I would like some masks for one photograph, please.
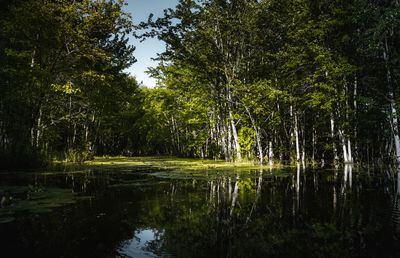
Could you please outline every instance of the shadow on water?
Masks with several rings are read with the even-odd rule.
[[[189,257],[300,257],[304,256],[343,257],[365,256],[372,257],[400,257],[400,171],[390,169],[378,171],[360,171],[350,166],[340,170],[318,170],[304,169],[299,166],[292,169],[272,169],[241,171],[200,171],[183,174],[179,172],[151,170],[92,170],[61,174],[10,173],[1,175],[0,194],[5,198],[0,211],[1,247],[2,253],[9,253],[13,256],[68,257],[166,257],[170,256]]]

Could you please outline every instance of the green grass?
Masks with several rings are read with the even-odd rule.
[[[115,169],[120,172],[129,173],[137,173],[144,170],[147,174],[155,176],[159,178],[172,179],[187,179],[208,180],[216,178],[229,176],[236,180],[240,177],[253,177],[258,176],[260,171],[268,171],[268,175],[281,176],[288,176],[289,170],[276,166],[262,166],[251,161],[231,162],[226,162],[222,160],[218,160],[182,158],[161,156],[155,156],[151,157],[97,157],[92,161],[85,162],[83,165],[90,169],[97,170],[102,170]]]
[[[239,170],[251,170],[268,168],[271,166],[262,166],[251,161],[231,162],[226,162],[222,160],[196,159],[171,157],[159,156],[154,157],[97,157],[92,161],[88,161],[83,164],[86,166],[91,167],[114,168],[155,168],[162,169],[185,170],[189,170],[193,171],[200,170],[232,170],[230,169]]]

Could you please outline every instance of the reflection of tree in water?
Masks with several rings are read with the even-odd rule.
[[[113,254],[127,240],[134,238],[137,229],[153,229],[160,234],[146,244],[146,250],[160,256],[174,255],[182,257],[205,256],[215,257],[304,256],[311,254],[315,256],[351,256],[355,254],[374,256],[394,256],[399,253],[395,246],[399,235],[399,174],[389,171],[385,177],[361,172],[350,167],[335,171],[306,170],[298,167],[281,174],[276,171],[260,170],[245,174],[240,172],[214,174],[213,178],[161,179],[150,176],[137,176],[133,173],[104,172],[94,174],[90,171],[56,177],[35,177],[32,184],[43,185],[47,184],[67,187],[79,194],[97,196],[89,202],[78,202],[75,207],[32,219],[28,218],[21,225],[25,227],[23,237],[18,236],[28,247],[35,248],[34,240],[40,238],[50,244],[39,250],[45,254],[55,254],[63,249],[65,253],[98,254]],[[25,230],[32,226],[38,230]]]
[[[171,183],[169,191],[165,191],[165,199],[170,201],[160,210],[162,218],[157,226],[164,229],[164,233],[155,245],[149,245],[154,253],[172,253],[181,256],[216,256],[231,257],[268,255],[273,256],[294,256],[312,254],[323,256],[333,253],[337,256],[350,256],[357,253],[366,254],[371,249],[376,253],[393,252],[393,240],[386,243],[392,249],[382,250],[371,240],[381,235],[388,216],[383,216],[370,206],[385,202],[385,184],[376,180],[366,181],[353,172],[353,168],[349,166],[340,171],[329,174],[314,171],[306,172],[299,167],[294,170],[293,176],[287,177],[276,175],[271,175],[266,171],[255,171],[254,177],[243,177],[238,173],[232,176],[222,176],[209,181],[175,181]],[[371,184],[382,189],[377,192],[367,192]],[[380,241],[379,245],[386,246]],[[371,198],[372,193],[376,196]]]

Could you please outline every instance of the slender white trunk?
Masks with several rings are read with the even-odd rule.
[[[347,142],[347,148],[348,154],[347,152],[348,156],[348,163],[353,163],[353,160],[351,148],[351,141],[348,137]]]
[[[272,141],[269,141],[269,148],[268,153],[269,165],[272,166],[273,164],[273,160],[274,156],[272,146]]]
[[[294,115],[294,119],[295,119],[294,123],[295,121],[294,128],[295,142],[296,148],[296,162],[299,162],[300,160],[300,155],[299,140],[298,123],[297,114],[295,110]]]
[[[335,134],[335,124],[333,116],[333,114],[331,114],[330,123],[331,121],[331,132],[333,148],[334,159],[333,161],[335,165],[338,163],[338,154],[336,145]]]
[[[306,143],[305,142],[305,131],[303,126],[302,135],[303,136],[302,143],[302,150],[301,159],[303,168],[305,168],[305,161],[306,157],[305,148]]]
[[[393,97],[392,100],[392,104],[391,102],[392,112],[392,129],[394,137],[395,146],[396,156],[396,160],[399,165],[400,163],[400,142],[398,126],[397,112],[395,107],[394,104]]]
[[[226,123],[225,125],[226,127],[227,133],[228,131],[227,144],[227,149],[228,157],[228,161],[231,161],[232,159],[232,135],[230,125]]]
[[[228,161],[229,161],[228,150],[226,139],[228,137],[224,136],[226,135],[225,127],[223,124],[221,130],[222,131],[222,135],[223,135],[221,139],[222,146],[224,151],[225,160]]]
[[[345,137],[344,133],[344,129],[343,128],[342,133],[343,140],[346,140],[346,138],[347,138],[347,160],[345,158],[345,162],[348,163],[352,163],[351,143],[351,142],[349,137],[346,137]],[[345,117],[347,122],[350,122],[349,117],[347,110],[349,107],[349,103],[347,98],[345,102],[346,106],[345,113],[346,113]],[[349,92],[347,83],[345,83],[344,87],[345,95],[348,95],[348,91]],[[345,149],[345,146],[344,147]]]
[[[292,139],[294,138],[294,129],[293,131],[291,127],[290,132],[290,153],[292,153],[292,149],[294,144],[293,143]],[[293,121],[293,108],[291,102],[289,108],[290,120]],[[290,157],[291,159],[292,162],[292,157]]]
[[[343,158],[345,163],[349,163],[348,156],[346,145],[345,137],[343,131],[344,130],[339,130],[339,132],[341,140],[343,151]]]
[[[358,83],[357,74],[355,74],[354,86],[353,95],[353,99],[354,117],[354,126],[353,130],[354,142],[354,155],[356,160],[357,160],[358,154],[358,146],[357,141],[358,137],[357,132],[358,131],[357,128],[358,123],[356,122],[358,121],[357,116],[357,97]],[[354,162],[354,158],[352,156],[352,162]]]
[[[259,127],[255,127],[256,139],[256,141],[258,149],[259,157],[261,165],[263,164],[263,152],[261,142],[260,132],[260,128]]]
[[[314,126],[313,125],[312,132],[312,164],[314,164],[315,160],[315,153],[316,137],[316,131]]]
[[[400,171],[397,171],[397,195],[399,195],[400,197]]]
[[[236,128],[235,124],[233,120],[232,114],[231,112],[229,113],[231,124],[233,137],[235,150],[236,152],[236,159],[240,161],[241,159],[240,149],[240,145],[238,141],[238,137]]]

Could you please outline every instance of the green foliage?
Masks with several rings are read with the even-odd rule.
[[[157,155],[162,154],[216,159],[223,158],[227,161],[239,160],[243,156],[261,159],[268,156],[294,162],[304,152],[304,159],[337,163],[336,156],[344,156],[343,145],[349,143],[355,160],[390,160],[394,157],[393,138],[398,125],[393,121],[399,109],[400,91],[397,86],[400,81],[400,74],[398,70],[400,33],[400,7],[396,1],[371,2],[366,0],[350,1],[316,2],[311,0],[265,1],[180,1],[176,8],[164,11],[164,17],[133,26],[130,15],[122,11],[123,1],[43,1],[7,1],[0,13],[1,34],[0,45],[0,155],[14,164],[23,158],[39,164],[43,157],[53,157],[81,162],[96,155]],[[126,36],[135,29],[145,29],[144,34],[136,37],[157,37],[167,44],[166,50],[159,55],[159,65],[149,70],[150,74],[160,81],[157,89],[140,88],[136,80],[122,71],[136,61]]]
[[[238,141],[240,145],[241,149],[243,155],[246,155],[250,153],[256,142],[255,141],[255,133],[253,129],[248,127],[242,127],[239,132],[239,136]]]
[[[132,32],[133,27],[129,14],[122,11],[123,1],[64,1],[60,0],[48,1],[27,0],[29,1],[5,1],[0,18],[1,29],[0,52],[1,65],[0,84],[0,151],[2,157],[14,156],[9,166],[20,166],[26,163],[43,163],[43,157],[50,157],[56,153],[66,153],[68,160],[85,160],[101,139],[100,127],[103,116],[118,112],[126,103],[127,98],[131,96],[137,87],[136,80],[132,83],[122,71],[135,61],[132,55],[134,47],[128,45],[126,35]],[[7,165],[1,161],[1,166]]]

